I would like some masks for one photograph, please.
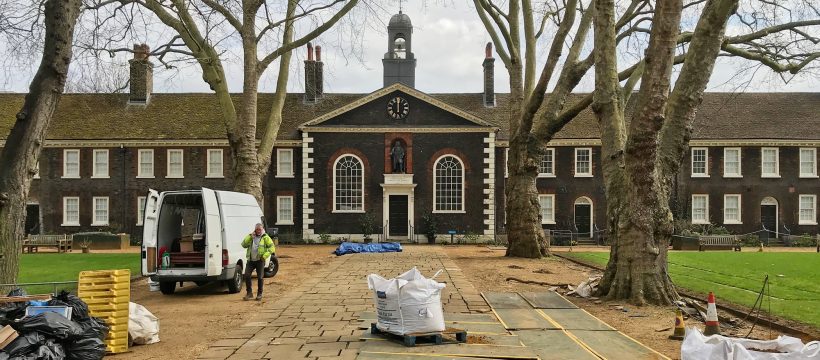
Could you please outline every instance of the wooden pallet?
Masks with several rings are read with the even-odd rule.
[[[381,330],[377,328],[376,323],[371,323],[371,334],[381,334],[386,337],[401,341],[406,347],[414,347],[418,344],[439,345],[446,343],[465,343],[467,340],[467,333],[464,329],[448,328],[441,332],[419,333],[401,334],[397,334]]]

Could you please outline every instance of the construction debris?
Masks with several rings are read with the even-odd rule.
[[[569,287],[570,291],[566,295],[572,295],[574,294],[580,297],[587,298],[591,296],[596,292],[600,281],[602,278],[601,274],[600,275],[592,276],[587,279],[588,280],[582,281],[576,288]]]
[[[685,337],[681,347],[681,360],[713,360],[722,359],[745,360],[795,360],[799,359],[808,360],[820,360],[820,341],[814,341],[804,344],[800,339],[783,335],[774,340],[754,340],[730,337],[719,335],[705,336],[697,328],[689,327],[686,331]]]

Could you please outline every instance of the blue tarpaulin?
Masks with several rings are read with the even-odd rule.
[[[401,252],[402,248],[400,244],[395,242],[385,243],[371,243],[367,244],[347,242],[342,242],[339,246],[333,253],[338,256],[355,253],[373,253],[396,252]]]

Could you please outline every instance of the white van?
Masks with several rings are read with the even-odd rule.
[[[246,250],[240,245],[243,238],[252,232],[257,223],[265,224],[263,213],[254,197],[249,194],[202,188],[198,190],[167,191],[160,193],[151,189],[146,200],[143,225],[144,229],[142,248],[142,274],[159,283],[162,294],[173,294],[178,282],[194,282],[200,285],[213,281],[221,281],[226,284],[230,293],[237,293],[242,289]],[[274,254],[266,262],[264,277],[273,277],[278,270],[278,261]]]

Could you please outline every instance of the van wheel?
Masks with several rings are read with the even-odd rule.
[[[239,293],[242,287],[242,277],[243,273],[241,265],[237,264],[235,269],[235,273],[232,279],[227,281],[228,292],[232,294]]]
[[[160,291],[165,295],[170,295],[174,294],[177,282],[173,281],[161,281],[159,285],[160,285]]]
[[[279,269],[279,264],[278,259],[275,255],[271,255],[270,261],[268,265],[264,270],[264,278],[270,278],[274,277],[277,273]]]

